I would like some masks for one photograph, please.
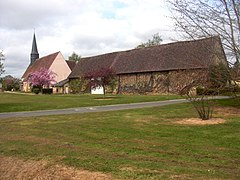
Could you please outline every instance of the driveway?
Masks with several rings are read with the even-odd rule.
[[[113,111],[131,109],[143,108],[150,107],[163,106],[172,104],[176,104],[188,102],[188,100],[184,99],[177,99],[175,100],[160,101],[152,102],[135,103],[127,104],[110,105],[102,106],[95,106],[89,107],[73,108],[63,109],[49,110],[29,111],[20,112],[16,112],[0,113],[0,118],[23,117],[31,117],[38,116],[57,115],[69,114],[84,113],[96,112]],[[222,96],[220,97],[216,97],[213,99],[225,99],[230,97]]]

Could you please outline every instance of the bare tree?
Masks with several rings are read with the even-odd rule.
[[[221,63],[214,65],[213,64],[209,66],[209,68],[202,72],[198,73],[196,77],[184,87],[180,90],[180,94],[183,95],[190,101],[197,112],[199,116],[202,120],[208,120],[212,118],[213,108],[214,108],[213,99],[214,96],[219,94],[226,86],[231,79],[230,74],[230,72],[228,68],[225,64]]]
[[[208,120],[212,118],[213,107],[212,100],[207,96],[206,91],[210,86],[210,80],[209,75],[207,70],[204,72],[202,72],[198,74],[197,78],[190,82],[184,87],[180,90],[180,94],[184,96],[192,104],[194,108],[197,112],[199,116],[202,120]],[[197,94],[196,88],[200,88],[204,91],[201,92],[201,94]]]
[[[206,37],[217,35],[221,37],[226,54],[229,59],[229,63],[233,65],[238,65],[240,62],[240,0],[193,0],[166,0],[171,4],[172,18],[174,19],[175,23],[176,30],[180,31],[185,38],[187,37],[192,39]]]

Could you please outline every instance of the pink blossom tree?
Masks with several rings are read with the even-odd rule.
[[[96,89],[98,87],[103,87],[104,93],[105,95],[105,86],[113,86],[115,83],[116,75],[115,71],[111,68],[102,68],[97,71],[91,71],[84,74],[84,78],[90,80],[88,84],[91,88]]]
[[[28,80],[32,85],[33,86],[37,87],[42,88],[45,86],[48,87],[53,84],[57,82],[55,81],[56,75],[56,73],[45,68],[41,68],[40,70],[34,72],[29,75]]]

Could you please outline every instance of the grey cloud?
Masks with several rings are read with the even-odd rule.
[[[6,59],[4,63],[5,73],[2,75],[6,75],[10,74],[15,77],[21,78],[22,75],[29,64],[29,58],[28,60],[29,55],[27,54],[21,54],[19,55],[12,55],[6,56]]]
[[[75,12],[80,11],[83,7],[79,1],[77,5],[73,0],[65,1],[55,1],[57,0],[49,1],[45,0],[37,1],[21,0],[23,1],[11,0],[5,1],[0,1],[1,13],[0,24],[0,28],[9,29],[18,29],[38,28],[36,27],[58,24],[58,22],[64,22],[68,19],[70,15],[74,15]]]
[[[83,55],[85,51],[87,53],[87,57],[89,55],[96,55],[101,53],[105,53],[122,50],[125,49],[131,49],[135,47],[135,45],[128,42],[126,38],[128,37],[123,37],[115,35],[112,35],[107,37],[91,36],[80,36],[74,39],[72,42],[74,49],[78,49],[83,51],[83,52]],[[82,53],[82,52],[78,52],[81,53]]]
[[[139,23],[135,15],[140,12],[134,10],[146,6],[152,11],[151,6],[147,6],[156,4],[150,0],[148,4],[139,1],[111,0],[43,0],[39,1],[29,0],[0,0],[1,13],[0,16],[0,49],[4,50],[6,54],[6,60],[4,64],[6,70],[6,74],[10,74],[19,78],[27,67],[29,63],[29,57],[31,49],[33,30],[35,28],[36,35],[40,57],[54,52],[59,50],[64,54],[66,59],[73,51],[78,53],[84,57],[117,51],[135,48],[139,44],[146,41],[155,33],[159,32],[165,42],[168,32],[162,32],[158,29],[152,29],[158,26],[143,28],[144,21]],[[125,16],[118,16],[118,13]],[[118,4],[122,1],[124,4]],[[114,18],[115,14],[118,18]],[[145,17],[148,17],[147,12]],[[108,16],[106,19],[104,15]]]

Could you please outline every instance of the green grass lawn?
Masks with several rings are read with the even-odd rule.
[[[76,107],[97,106],[104,105],[119,104],[139,102],[158,101],[173,99],[181,98],[181,96],[173,95],[165,96],[167,95],[110,95],[106,95],[105,99],[102,95],[40,95],[18,94],[0,93],[0,112],[28,111],[38,110],[57,109],[69,108]]]
[[[186,179],[240,179],[240,114],[230,115],[218,115],[226,120],[226,123],[214,125],[181,125],[174,123],[184,118],[196,117],[196,113],[192,108],[190,104],[184,104],[142,109],[111,112],[54,116],[26,118],[22,118],[0,119],[0,156],[11,156],[36,160],[44,159],[59,164],[64,164],[91,171],[99,171],[111,174],[113,177],[123,179],[169,179],[173,178]],[[231,100],[219,100],[218,105],[226,104],[231,105]]]

